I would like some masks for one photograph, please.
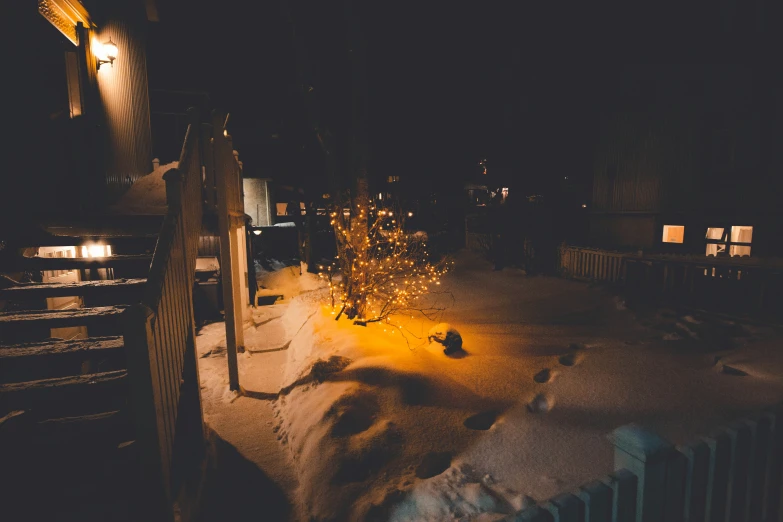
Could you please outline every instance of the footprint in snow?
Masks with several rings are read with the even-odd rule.
[[[527,409],[532,413],[545,413],[551,410],[554,404],[554,400],[550,397],[548,397],[542,393],[538,393],[527,405]]]
[[[533,380],[537,383],[543,384],[549,382],[553,378],[554,374],[550,369],[546,368],[540,371],[534,375]]]
[[[570,352],[559,357],[559,363],[564,366],[574,366],[578,364],[582,361],[584,357],[581,353],[577,352]]]
[[[469,429],[474,430],[483,430],[481,431],[489,430],[494,424],[498,416],[498,412],[490,410],[473,415],[464,421],[464,426]]]

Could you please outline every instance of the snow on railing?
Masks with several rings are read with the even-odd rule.
[[[145,289],[144,300],[126,311],[125,342],[131,386],[136,432],[148,495],[151,508],[164,520],[173,520],[173,503],[182,479],[174,449],[197,448],[203,441],[203,428],[195,350],[195,333],[192,294],[203,206],[201,144],[197,112],[190,110],[191,118],[177,168],[165,173],[168,211],[159,234]]]
[[[777,407],[741,419],[683,446],[675,446],[655,433],[635,425],[628,425],[616,429],[611,436],[614,447],[614,473],[525,510],[505,520],[536,522],[669,522],[726,520],[733,521],[768,522],[781,520],[781,487],[783,483],[783,412]]]

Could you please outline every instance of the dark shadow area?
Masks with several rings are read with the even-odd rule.
[[[443,382],[425,377],[419,374],[392,371],[386,368],[374,367],[364,367],[343,370],[328,377],[328,381],[354,381],[373,386],[390,387],[395,388],[399,391],[402,402],[408,405],[435,406],[446,408],[461,408],[481,411],[493,409],[503,409],[509,406],[481,397],[466,387],[454,382]]]
[[[284,295],[270,295],[266,296],[257,296],[257,306],[264,306],[273,305],[276,301],[284,298]],[[259,324],[264,324],[263,322]]]
[[[331,437],[342,437],[357,434],[367,430],[374,422],[379,411],[379,406],[376,395],[370,389],[363,389],[352,395],[344,395],[333,404],[327,412],[325,416],[334,418],[334,423],[331,430]]]
[[[330,378],[334,374],[339,373],[351,363],[351,359],[340,356],[332,356],[326,361],[320,359],[313,364],[309,372],[287,386],[283,387],[280,391],[280,395],[286,395],[292,391],[295,387],[316,382],[321,383]]]
[[[239,522],[258,522],[287,521],[291,515],[291,504],[282,489],[254,464],[243,457],[236,448],[221,438],[213,430],[208,430],[212,456],[207,472],[203,493],[199,522],[222,522],[226,521]]]
[[[290,339],[289,341],[282,345],[282,346],[276,348],[261,350],[253,350],[247,349],[248,352],[252,354],[269,353],[275,352],[284,351],[288,349],[291,343]]]
[[[455,359],[462,359],[467,357],[471,354],[463,348],[461,348],[457,350],[449,353],[443,352],[445,353],[447,357]]]
[[[275,400],[279,397],[279,393],[261,392],[255,391],[242,388],[241,393],[242,396],[258,400],[270,401]]]
[[[381,469],[396,458],[399,454],[404,442],[403,436],[399,429],[390,422],[381,435],[370,439],[366,444],[350,449],[340,462],[333,479],[335,483],[341,484],[361,482],[379,473]]]
[[[423,479],[431,478],[440,474],[447,470],[451,464],[452,453],[448,452],[432,452],[425,455],[415,471],[416,477]]]

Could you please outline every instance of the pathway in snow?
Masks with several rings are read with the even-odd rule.
[[[205,422],[214,433],[217,466],[207,487],[206,522],[256,520],[285,521],[298,519],[294,494],[298,484],[288,452],[278,441],[272,404],[267,397],[276,395],[280,388],[286,359],[286,337],[280,320],[288,305],[284,304],[261,307],[253,312],[253,324],[246,324],[245,337],[247,351],[239,356],[240,383],[248,396],[239,396],[228,390],[227,364],[225,349],[225,326],[223,322],[206,325],[198,332],[197,345]]]

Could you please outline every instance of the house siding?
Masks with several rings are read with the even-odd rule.
[[[146,59],[145,11],[142,3],[125,1],[112,2],[111,13],[101,13],[96,41],[105,42],[110,36],[118,48],[118,56],[113,65],[103,64],[97,74],[98,91],[104,110],[104,123],[106,132],[107,148],[111,153],[106,155],[105,180],[110,201],[123,193],[134,182],[151,171],[152,152],[150,122],[149,92]]]

